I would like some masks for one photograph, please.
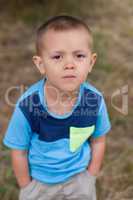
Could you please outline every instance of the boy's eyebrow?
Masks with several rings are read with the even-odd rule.
[[[71,53],[84,53],[88,51],[85,50],[76,50]],[[58,54],[62,53],[60,54],[65,53],[67,52],[63,50],[61,50],[57,51],[57,50],[56,50],[51,53],[60,53]]]
[[[84,53],[88,51],[85,50],[77,50],[72,53]]]
[[[61,50],[59,51],[55,50],[54,52],[54,50],[50,53],[64,53],[66,51]]]

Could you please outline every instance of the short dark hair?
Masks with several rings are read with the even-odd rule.
[[[88,33],[90,37],[90,47],[92,50],[93,43],[92,34],[91,30],[87,24],[80,18],[79,17],[75,17],[68,15],[59,15],[50,18],[37,29],[36,40],[36,48],[37,54],[40,54],[42,49],[42,37],[46,31],[51,30],[57,31],[61,31],[73,29],[78,28],[84,28]]]

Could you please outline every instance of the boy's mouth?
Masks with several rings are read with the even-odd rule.
[[[64,79],[75,79],[77,77],[73,75],[67,75],[62,77]]]

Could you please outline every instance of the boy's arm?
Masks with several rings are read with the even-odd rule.
[[[92,158],[90,163],[88,167],[88,170],[91,175],[97,176],[99,173],[102,163],[104,156],[106,141],[106,136],[103,136],[99,137],[94,139],[94,137],[91,141],[92,154]]]
[[[29,169],[28,165],[27,152],[26,150],[12,150],[11,152],[12,164],[15,175],[18,183],[20,187],[24,187],[30,183],[31,179],[30,175],[29,174]]]

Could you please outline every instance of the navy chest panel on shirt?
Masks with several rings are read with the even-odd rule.
[[[80,104],[74,109],[73,113],[69,117],[60,119],[55,118],[50,115],[43,106],[40,101],[38,91],[27,97],[19,103],[19,107],[28,121],[31,127],[32,131],[37,133],[39,135],[39,139],[43,141],[50,142],[65,138],[69,138],[69,130],[71,126],[79,128],[88,127],[96,124],[97,117],[99,108],[101,101],[101,96],[98,95],[87,89],[84,89],[84,92],[81,98]]]

